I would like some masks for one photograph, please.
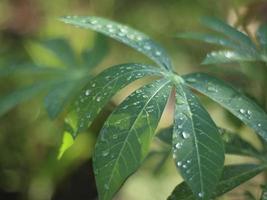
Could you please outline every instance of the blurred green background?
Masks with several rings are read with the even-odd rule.
[[[146,33],[163,45],[171,55],[177,73],[182,74],[197,71],[206,71],[233,83],[255,98],[257,102],[266,108],[266,92],[262,90],[261,82],[257,79],[258,73],[262,75],[260,63],[241,65],[237,63],[218,66],[204,66],[200,64],[207,52],[217,47],[194,41],[183,40],[175,38],[175,34],[186,31],[208,31],[199,24],[199,19],[204,16],[216,16],[232,24],[248,28],[252,36],[258,24],[267,21],[267,1],[252,0],[101,0],[0,0],[0,71],[9,74],[0,76],[0,99],[14,90],[35,83],[38,79],[50,80],[54,75],[49,74],[44,78],[37,73],[28,75],[5,72],[5,69],[24,67],[30,65],[35,65],[58,69],[65,69],[66,65],[50,50],[43,45],[45,41],[52,41],[56,38],[69,42],[77,61],[72,68],[73,72],[61,75],[68,81],[83,71],[79,71],[82,61],[81,54],[101,44],[100,53],[103,58],[92,69],[92,74],[85,72],[82,76],[88,77],[106,68],[120,63],[133,62],[151,62],[129,48],[110,39],[105,40],[92,32],[66,25],[58,21],[58,17],[66,15],[95,15],[105,17],[129,25]],[[12,109],[0,118],[0,199],[59,200],[75,199],[79,200],[90,199],[98,199],[93,176],[91,157],[98,132],[108,114],[129,92],[125,90],[114,97],[111,103],[88,131],[78,136],[76,140],[72,141],[71,136],[64,133],[64,120],[67,110],[54,119],[46,113],[44,101],[45,91]],[[164,200],[181,180],[170,158],[166,158],[166,162],[161,168],[157,167],[167,147],[158,141],[152,144],[152,150],[159,152],[148,158],[140,170],[129,179],[114,199],[141,200]],[[259,144],[255,136],[237,120],[207,99],[201,98],[219,126],[242,133],[242,136],[257,146]],[[245,199],[244,190],[249,190],[257,196],[259,192],[255,187],[261,183],[263,177],[258,177],[242,188],[235,190],[223,199]],[[167,108],[161,126],[165,127],[169,125],[171,120],[171,108]],[[246,162],[250,159],[231,156],[227,158],[227,163]],[[62,154],[62,142],[67,145],[74,144]],[[263,78],[267,78],[266,72]],[[62,156],[60,160],[58,154]]]

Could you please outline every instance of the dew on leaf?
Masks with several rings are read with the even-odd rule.
[[[85,91],[85,95],[88,96],[90,95],[91,91],[89,89]]]
[[[96,101],[99,102],[100,102],[101,98],[100,96],[98,97],[97,97]]]
[[[198,195],[201,199],[202,198],[204,197],[204,193],[203,192],[199,192]]]
[[[178,161],[177,164],[177,166],[182,166],[182,162],[180,161]]]
[[[246,111],[245,110],[241,108],[239,111],[240,111],[240,113],[244,114]]]
[[[102,156],[106,157],[107,156],[109,155],[109,150],[105,150],[102,152]]]
[[[190,134],[184,131],[182,132],[182,136],[185,140],[186,139],[190,137]]]

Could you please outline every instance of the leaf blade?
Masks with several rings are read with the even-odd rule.
[[[136,64],[121,64],[123,65],[118,65],[105,70],[86,84],[79,97],[76,103],[76,110],[78,113],[78,128],[77,132],[79,132],[90,126],[94,119],[99,114],[101,110],[114,94],[127,85],[132,82],[145,76],[161,76],[161,73],[158,69],[148,65]]]
[[[223,81],[216,78],[203,73],[194,73],[183,76],[187,84],[194,89],[207,96],[228,110],[234,115],[242,121],[260,135],[263,139],[267,140],[267,114],[255,103],[247,97],[235,89],[229,84]]]
[[[100,197],[103,200],[111,199],[114,194],[129,175],[133,173],[141,164],[148,152],[149,146],[159,121],[168,99],[172,86],[168,80],[160,80],[154,82],[139,89],[133,93],[113,112],[104,125],[101,131],[96,147],[94,158],[94,166],[97,185]]]
[[[195,96],[187,89],[183,86],[176,88],[176,103],[173,136],[173,154],[177,168],[180,170],[182,176],[194,193],[196,199],[208,199],[215,188],[220,177],[224,162],[224,149],[222,140],[218,131],[217,127],[205,109],[201,105]]]
[[[149,57],[158,64],[165,69],[165,68],[170,69],[171,67],[171,63],[169,58],[165,50],[152,40],[146,35],[136,30],[124,25],[103,18],[97,17],[88,17],[68,16],[60,18],[60,20],[66,23],[74,25],[83,28],[91,29],[98,32],[110,37],[131,47]]]
[[[243,164],[241,165],[233,165],[225,166],[220,182],[212,196],[212,198],[215,198],[222,195],[227,192],[230,191],[236,187],[252,178],[260,173],[265,170],[266,170],[267,166],[265,165]],[[185,182],[184,182],[180,184],[173,190],[171,197],[170,195],[167,200],[194,200],[194,196],[193,196],[192,192]]]

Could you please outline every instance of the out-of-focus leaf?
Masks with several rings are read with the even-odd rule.
[[[77,61],[75,57],[75,54],[72,48],[67,40],[60,38],[56,38],[52,39],[49,39],[42,42],[42,45],[52,51],[66,66],[74,68],[77,67]]]
[[[218,64],[223,63],[240,62],[240,61],[247,62],[256,61],[261,58],[259,58],[255,56],[252,56],[248,54],[245,55],[237,52],[235,51],[230,51],[227,50],[223,51],[216,51],[209,53],[208,53],[206,57],[202,63],[203,64]]]
[[[173,126],[169,126],[171,127],[164,128],[159,130],[159,131],[156,136],[158,137],[156,138],[160,138],[159,139],[167,144],[171,145],[172,144],[172,140]]]
[[[159,80],[145,86],[137,90],[128,97],[111,115],[105,123],[100,133],[96,146],[94,157],[94,166],[96,181],[100,199],[105,200],[111,199],[129,175],[136,171],[148,153],[151,141],[153,137],[166,104],[172,88],[172,84],[167,80]]]
[[[267,24],[262,24],[257,31],[257,38],[260,44],[261,49],[266,56],[267,54]]]
[[[124,64],[112,67],[104,71],[88,82],[82,91],[76,103],[76,108],[79,117],[78,122],[78,132],[79,132],[89,127],[95,118],[100,112],[101,110],[111,98],[115,94],[121,89],[126,86],[132,82],[145,76],[161,76],[161,72],[156,68],[151,66],[139,64]]]
[[[233,165],[225,166],[222,176],[219,183],[216,188],[215,192],[213,192],[212,197],[213,198],[219,197],[225,193],[230,191],[236,187],[254,177],[263,171],[267,169],[266,165],[242,164],[243,165]],[[195,200],[194,196],[192,192],[185,182],[184,182],[175,187],[170,197],[168,197],[168,200]]]
[[[45,90],[43,89],[45,89],[51,86],[50,84],[43,82],[39,82],[29,86],[16,90],[5,96],[0,97],[0,116],[4,115],[7,112],[14,107],[21,103],[30,99],[36,95],[39,94]]]
[[[244,48],[249,52],[256,55],[257,49],[255,45],[249,37],[245,34],[241,32],[220,20],[215,18],[209,17],[205,17],[202,19],[202,23],[211,29],[219,32],[225,35],[233,41],[240,45]]]
[[[197,99],[187,88],[176,86],[176,104],[174,121],[173,140],[172,147],[173,145],[173,155],[176,165],[185,181],[189,185],[193,192],[196,199],[208,200],[216,186],[220,178],[224,163],[224,151],[223,142],[218,131],[217,127],[205,109],[201,105]]]
[[[189,32],[185,32],[187,33],[182,33],[177,35],[178,38],[191,39],[202,41],[208,43],[217,45],[227,47],[232,49],[236,49],[237,47],[238,46],[231,41],[220,36],[203,33]]]
[[[225,143],[224,145],[225,147],[225,152],[228,154],[233,154],[237,155],[250,156],[256,158],[263,159],[263,157],[259,151],[251,144],[243,139],[237,134],[231,133],[228,131],[221,129]]]
[[[245,196],[245,200],[257,200],[254,196],[250,191],[245,191],[244,196]]]
[[[124,25],[102,18],[98,17],[70,16],[60,18],[60,20],[68,24],[71,24],[83,28],[91,29],[98,32],[117,40],[129,46],[142,53],[150,58],[162,67],[164,68],[171,69],[171,63],[169,57],[164,49],[146,35],[136,30]]]
[[[45,98],[45,99],[44,103],[49,116],[49,117],[53,119],[57,117],[59,113],[63,110],[70,101],[74,95],[75,94],[74,90],[78,88],[75,87],[78,87],[77,81],[66,80],[66,81],[61,82],[61,81],[52,88],[51,89]]]
[[[109,47],[106,38],[100,34],[97,34],[97,36],[95,42],[95,43],[92,49],[85,49],[82,53],[83,62],[85,67],[90,68],[96,67],[103,59],[108,53]]]
[[[209,97],[216,102],[217,102],[229,111],[243,122],[250,127],[256,132],[263,138],[267,141],[267,115],[262,108],[253,101],[235,89],[229,84],[223,81],[216,78],[203,73],[194,73],[183,76],[189,86],[203,94]]]
[[[59,149],[59,153],[58,154],[57,159],[60,159],[66,150],[70,148],[74,142],[74,141],[72,136],[73,135],[68,132],[64,132],[62,140],[62,143]]]

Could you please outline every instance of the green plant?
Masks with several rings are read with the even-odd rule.
[[[69,16],[61,18],[63,22],[83,28],[91,29],[117,40],[144,54],[158,64],[158,67],[144,64],[130,63],[114,66],[104,71],[88,82],[80,94],[75,104],[76,112],[78,116],[76,134],[87,129],[113,95],[130,83],[138,79],[149,76],[151,77],[151,82],[132,93],[114,110],[102,127],[95,149],[93,160],[95,176],[100,199],[106,200],[111,199],[128,177],[137,170],[148,153],[149,147],[165,107],[170,98],[175,98],[175,110],[173,126],[166,131],[167,136],[163,138],[171,143],[173,159],[177,168],[185,181],[176,188],[169,199],[210,199],[221,195],[253,177],[266,169],[264,152],[255,152],[253,147],[246,151],[246,143],[237,138],[245,147],[241,145],[236,151],[241,155],[249,151],[251,155],[259,155],[262,164],[256,165],[248,164],[229,166],[224,166],[224,152],[223,137],[218,128],[191,89],[207,96],[229,111],[252,129],[266,141],[267,137],[267,115],[257,104],[230,85],[223,81],[204,73],[195,73],[181,76],[173,71],[170,59],[164,49],[144,34],[126,26],[98,17],[85,17]],[[257,56],[253,45],[248,38],[228,28],[226,33],[232,36],[234,41],[241,43],[240,47],[242,51],[247,52],[247,46],[252,45],[248,52],[265,61],[265,56]],[[212,41],[218,43],[222,39],[213,38]],[[218,30],[225,30],[225,27],[218,26]],[[223,44],[231,44],[223,39]],[[230,56],[223,54],[225,59]]]

